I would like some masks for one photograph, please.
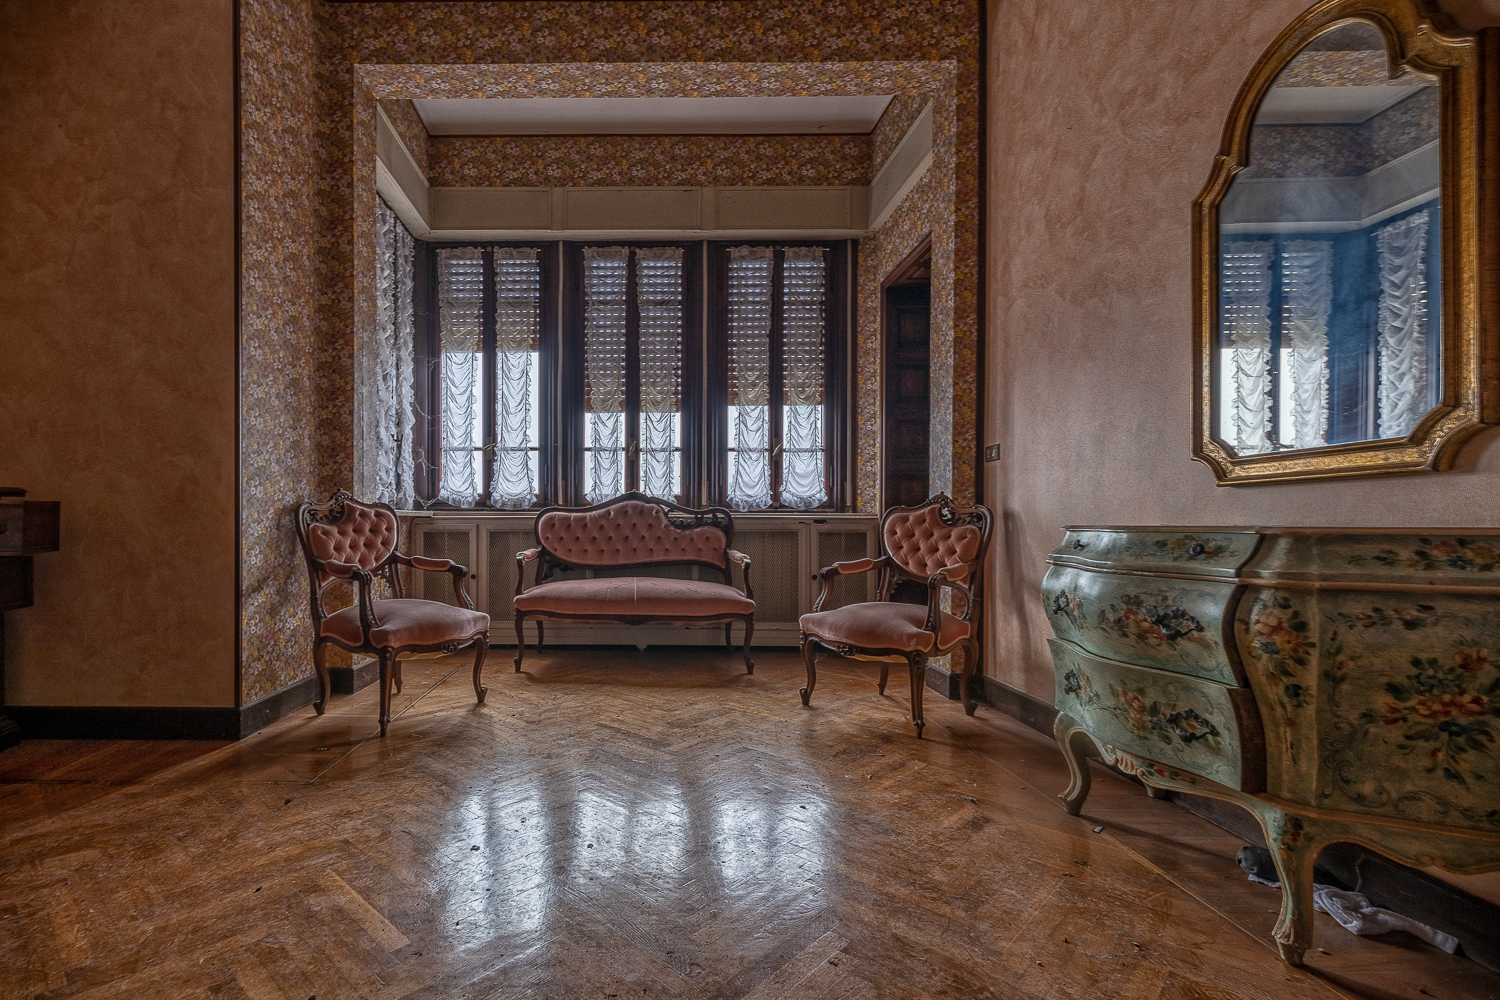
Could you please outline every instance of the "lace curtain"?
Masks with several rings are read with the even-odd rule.
[[[641,491],[652,496],[674,500],[680,493],[680,419],[682,386],[684,253],[678,246],[636,249],[639,325]]]
[[[375,415],[375,499],[406,509],[413,505],[415,472],[413,442],[414,412],[414,328],[412,311],[414,238],[383,199],[377,202],[376,304]]]
[[[1222,256],[1221,327],[1221,369],[1221,401],[1219,433],[1238,455],[1255,454],[1271,450],[1270,403],[1271,318],[1270,310],[1273,243],[1269,241],[1235,241],[1226,248]]]
[[[1378,392],[1380,438],[1400,438],[1410,433],[1430,406],[1428,391],[1426,253],[1430,212],[1424,209],[1377,231],[1377,247],[1381,289],[1378,319],[1379,388]]]
[[[496,248],[494,254],[496,361],[495,436],[494,459],[490,489],[492,505],[506,509],[524,509],[537,503],[538,428],[535,401],[540,326],[541,268],[538,249]]]
[[[482,251],[476,248],[446,248],[438,251],[438,298],[439,314],[441,456],[439,499],[460,507],[474,507],[480,493],[482,470],[481,352],[482,344],[483,268]]]
[[[1328,325],[1332,302],[1331,270],[1333,243],[1325,241],[1300,240],[1288,242],[1282,253],[1282,324],[1283,366],[1290,374],[1290,391],[1283,391],[1283,411],[1279,441],[1300,448],[1318,447],[1327,444],[1329,417]]]
[[[627,247],[598,247],[584,250],[583,281],[584,312],[585,496],[593,504],[624,493],[625,419],[628,253]]]
[[[728,268],[728,387],[730,460],[727,503],[738,511],[769,508],[772,498],[769,441],[770,358],[774,251],[767,247],[738,247],[730,249]]]
[[[824,472],[824,380],[825,376],[824,321],[825,266],[823,248],[786,248],[783,269],[783,468],[781,504],[796,510],[821,506],[828,498]]]

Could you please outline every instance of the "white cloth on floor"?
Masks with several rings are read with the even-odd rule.
[[[1374,936],[1397,930],[1406,931],[1450,954],[1455,954],[1460,944],[1457,938],[1413,919],[1386,909],[1373,906],[1363,894],[1338,889],[1329,885],[1313,884],[1314,909],[1329,915],[1349,931],[1359,936]],[[1253,882],[1280,889],[1280,883],[1268,881],[1252,874],[1248,878]]]

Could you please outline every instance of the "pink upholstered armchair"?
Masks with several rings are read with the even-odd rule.
[[[919,739],[924,727],[922,700],[928,658],[961,649],[964,653],[959,690],[968,715],[976,710],[969,693],[969,682],[980,656],[974,618],[980,601],[981,568],[990,539],[991,515],[984,506],[957,508],[947,495],[938,494],[916,507],[891,507],[881,520],[879,557],[836,563],[821,570],[822,587],[812,613],[800,617],[801,646],[807,672],[807,686],[799,692],[806,707],[816,683],[815,658],[818,645],[850,658],[880,661],[879,692],[884,694],[890,662],[906,662],[910,669],[912,719]],[[821,611],[837,576],[878,571],[878,600]],[[916,581],[927,589],[927,605],[890,602],[891,594],[902,580]],[[950,609],[943,609],[945,590],[949,595]]]
[[[478,702],[483,704],[487,689],[481,685],[481,673],[489,642],[489,615],[476,611],[463,586],[468,569],[449,560],[404,555],[397,550],[398,524],[394,509],[383,503],[367,504],[340,490],[325,503],[300,505],[296,526],[310,577],[311,609],[315,633],[313,658],[320,684],[320,696],[314,707],[319,716],[325,711],[331,687],[325,661],[329,643],[350,652],[378,656],[380,675],[380,730],[383,737],[389,725],[392,683],[399,694],[402,686],[399,655],[420,652],[454,652],[472,643],[476,649],[472,680]],[[460,608],[434,601],[405,599],[398,568],[450,573]],[[357,589],[357,604],[329,613],[324,609],[323,594],[337,580],[352,580]],[[386,579],[394,598],[377,600],[372,593],[376,577]]]

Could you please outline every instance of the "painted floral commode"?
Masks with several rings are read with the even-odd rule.
[[[1283,959],[1299,965],[1312,936],[1312,866],[1320,848],[1334,842],[1353,842],[1413,865],[1438,865],[1460,873],[1500,869],[1500,531],[1335,529],[1071,527],[1051,556],[1042,594],[1056,637],[1050,640],[1056,677],[1057,733],[1073,778],[1060,800],[1077,815],[1090,788],[1083,740],[1093,743],[1104,760],[1140,777],[1150,792],[1177,790],[1236,802],[1260,821],[1286,889],[1275,934]]]

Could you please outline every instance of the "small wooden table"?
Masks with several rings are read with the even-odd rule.
[[[37,553],[55,551],[59,549],[59,501],[25,501],[25,490],[12,487],[0,487],[0,751],[13,746],[21,739],[20,727],[5,713],[4,612],[31,606],[33,602],[33,577],[32,556]]]

